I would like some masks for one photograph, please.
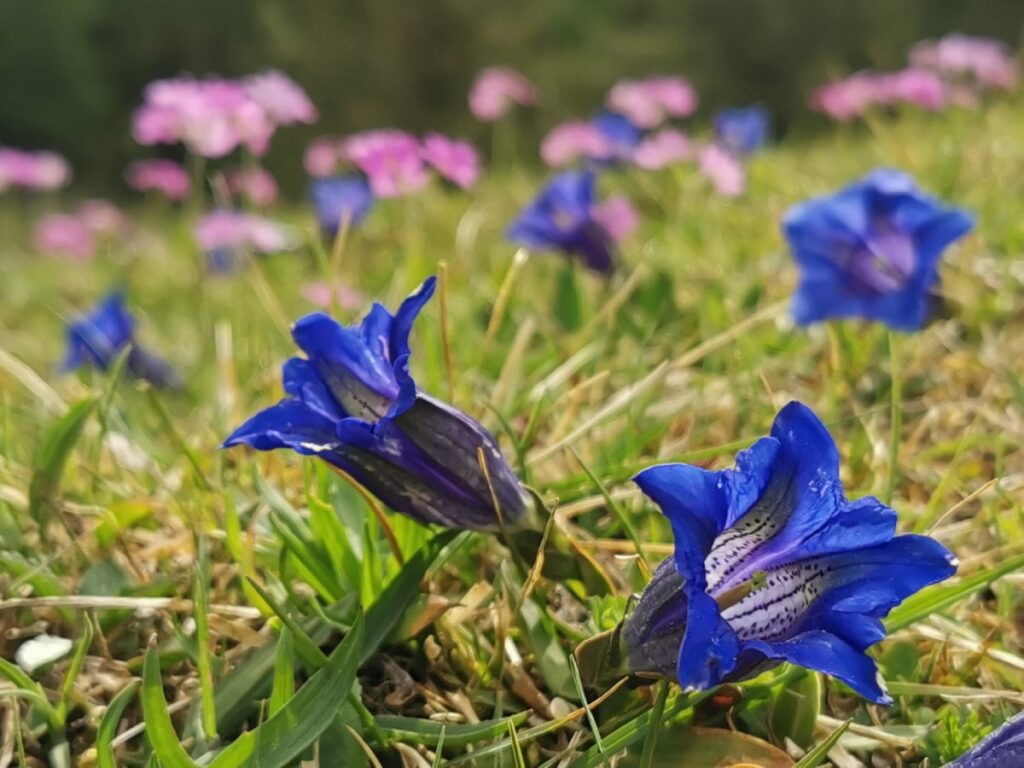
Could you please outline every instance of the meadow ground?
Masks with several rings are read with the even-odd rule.
[[[749,191],[737,200],[718,198],[692,171],[608,174],[601,189],[628,191],[642,212],[642,224],[623,246],[620,270],[606,282],[543,252],[517,256],[502,230],[537,188],[538,173],[498,168],[472,194],[433,191],[380,206],[335,252],[318,247],[310,213],[297,207],[283,214],[308,233],[311,246],[263,260],[232,276],[208,277],[192,242],[187,212],[140,207],[133,247],[104,250],[91,265],[41,259],[25,246],[34,200],[7,201],[0,213],[0,657],[11,660],[24,639],[44,633],[76,643],[64,657],[27,675],[5,662],[0,690],[0,764],[39,765],[280,765],[304,759],[341,767],[368,763],[367,749],[387,765],[597,765],[628,746],[627,765],[713,766],[724,758],[784,767],[850,721],[826,759],[838,766],[941,765],[1024,705],[1020,588],[1024,550],[1024,105],[1003,101],[984,110],[905,116],[766,151],[751,159]],[[836,436],[848,495],[890,497],[905,531],[930,532],[960,557],[958,576],[909,600],[889,617],[890,636],[873,651],[896,702],[890,709],[866,704],[839,683],[785,666],[707,697],[664,684],[589,691],[586,710],[570,656],[579,640],[614,625],[650,567],[671,551],[671,531],[629,479],[639,469],[669,459],[720,468],[768,428],[777,409],[793,398],[810,405]],[[593,557],[603,578],[555,583],[510,555],[497,535],[441,533],[372,507],[343,478],[296,454],[217,450],[231,428],[280,397],[280,364],[295,351],[288,324],[313,309],[298,292],[307,279],[337,280],[392,307],[424,278],[441,270],[443,287],[413,332],[413,367],[421,388],[449,399],[493,428],[523,478],[556,510],[555,538],[577,558]],[[911,336],[852,321],[795,329],[786,312],[797,274],[779,231],[780,216],[793,202],[832,191],[878,165],[906,169],[929,193],[977,214],[975,232],[948,252],[941,269],[943,306],[928,328]],[[175,362],[188,384],[179,394],[156,393],[123,377],[91,373],[59,377],[64,321],[119,284],[139,318],[139,338]]]

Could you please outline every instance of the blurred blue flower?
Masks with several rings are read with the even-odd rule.
[[[715,134],[719,145],[735,155],[745,155],[753,153],[767,142],[769,130],[769,115],[766,109],[758,104],[749,107],[725,109],[717,113],[714,119]]]
[[[180,388],[182,384],[180,377],[168,362],[138,345],[134,338],[134,321],[124,304],[123,296],[119,293],[112,293],[102,300],[92,313],[80,317],[69,324],[67,332],[68,349],[60,370],[67,372],[89,365],[106,371],[126,347],[130,347],[126,364],[128,371],[136,377],[150,382],[155,386],[172,389]]]
[[[735,470],[710,471],[686,464],[662,464],[639,473],[634,480],[670,521],[675,539],[675,556],[662,564],[621,628],[630,671],[676,675],[685,689],[707,689],[726,681],[745,678],[783,660],[834,676],[873,702],[890,703],[874,662],[864,651],[886,635],[881,618],[908,596],[955,573],[957,562],[950,552],[931,538],[913,535],[895,536],[896,512],[871,496],[848,502],[839,477],[839,452],[825,427],[807,407],[793,401],[778,413],[770,434],[737,456]]]
[[[946,768],[1008,768],[1015,766],[1024,765],[1024,713],[1020,713],[1006,722],[994,732],[977,743],[966,753],[947,765]]]
[[[291,358],[284,366],[283,383],[287,398],[252,417],[225,440],[224,447],[245,444],[261,451],[287,447],[301,454],[316,456],[348,473],[386,505],[417,520],[453,528],[486,531],[532,525],[525,494],[490,432],[468,415],[419,391],[408,370],[409,347],[408,338],[413,322],[435,290],[435,278],[431,277],[392,314],[376,303],[358,327],[346,328],[324,313],[309,314],[293,325],[292,336],[307,358]],[[481,451],[487,467],[486,476],[480,464]]]
[[[342,221],[347,221],[350,228],[359,224],[369,211],[374,200],[367,178],[360,174],[349,174],[337,176],[313,179],[310,184],[310,196],[314,206],[319,224],[323,232],[330,235],[336,234]]]
[[[608,230],[598,222],[594,215],[595,201],[595,174],[590,171],[567,171],[556,175],[510,225],[507,236],[512,241],[531,248],[558,250],[578,258],[589,268],[605,274],[612,272],[615,242]]]
[[[644,137],[644,131],[623,115],[616,112],[604,110],[591,119],[590,124],[610,142],[615,150],[613,158],[618,159],[625,159],[630,158],[634,149],[640,144]]]
[[[971,216],[962,210],[946,207],[919,191],[911,177],[895,170],[880,169],[831,196],[809,200],[789,208],[783,220],[783,230],[802,273],[791,310],[798,324],[808,324],[831,317],[860,317],[884,323],[897,330],[910,331],[921,328],[929,316],[933,288],[938,284],[938,263],[945,248],[968,232],[974,223]]]

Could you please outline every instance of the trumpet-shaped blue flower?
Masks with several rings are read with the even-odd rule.
[[[351,227],[359,224],[371,208],[374,200],[368,180],[362,174],[350,174],[337,176],[313,179],[310,185],[310,194],[321,229],[329,235],[335,234],[344,220]]]
[[[972,218],[962,210],[946,207],[919,191],[911,177],[895,170],[880,169],[831,196],[810,200],[788,209],[782,226],[802,275],[791,307],[795,320],[802,325],[833,317],[860,317],[884,323],[897,330],[912,331],[921,327],[928,319],[933,289],[938,282],[938,264],[945,248],[971,230]]]
[[[769,130],[769,116],[767,110],[759,104],[747,107],[726,109],[719,112],[713,120],[717,143],[734,155],[749,155],[767,143]]]
[[[134,320],[125,306],[123,296],[117,292],[106,297],[92,313],[80,317],[69,324],[67,331],[68,350],[60,369],[68,373],[87,364],[106,371],[125,348],[130,346],[126,366],[130,373],[159,387],[174,389],[183,386],[180,377],[168,362],[137,344],[134,337]]]
[[[557,250],[578,258],[589,268],[602,273],[611,273],[614,261],[615,241],[608,229],[600,223],[595,215],[595,174],[590,171],[566,171],[555,176],[511,224],[507,234],[509,239],[528,247]]]
[[[670,521],[675,539],[675,555],[660,566],[632,613],[623,621],[622,634],[629,671],[676,675],[684,689],[707,689],[722,682],[746,677],[769,665],[785,661],[833,675],[873,702],[890,703],[874,661],[864,651],[886,635],[881,619],[907,596],[954,573],[957,563],[951,553],[931,538],[913,535],[895,536],[896,512],[873,497],[847,501],[840,481],[838,451],[826,428],[806,406],[793,402],[779,412],[769,435],[738,455],[735,469],[710,471],[686,464],[659,465],[639,473],[634,480]]]
[[[531,524],[526,496],[490,432],[468,415],[419,391],[408,370],[410,330],[415,319],[433,293],[436,284],[433,276],[404,301],[394,316],[376,303],[358,327],[346,328],[324,313],[309,314],[293,325],[292,336],[307,357],[287,360],[282,377],[287,398],[251,418],[226,439],[224,446],[247,445],[259,450],[289,448],[301,454],[316,456],[346,472],[391,508],[425,523],[482,531],[520,528]],[[487,471],[481,467],[481,454]]]

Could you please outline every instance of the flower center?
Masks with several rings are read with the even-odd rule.
[[[903,289],[914,271],[917,259],[913,241],[909,235],[890,228],[878,229],[849,254],[844,266],[856,290],[864,293],[879,294],[895,292]]]

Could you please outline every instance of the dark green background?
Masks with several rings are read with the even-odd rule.
[[[522,126],[524,156],[534,157],[530,143],[555,121],[596,106],[609,85],[620,77],[664,73],[684,73],[699,88],[705,112],[726,105],[759,101],[771,107],[777,131],[812,131],[824,123],[805,109],[806,94],[822,79],[863,67],[898,68],[913,41],[955,30],[1001,37],[1016,46],[1024,17],[1023,0],[480,0],[0,0],[0,144],[58,149],[72,160],[79,180],[116,192],[124,163],[142,154],[175,150],[143,150],[133,145],[128,132],[129,116],[148,80],[181,72],[239,75],[272,65],[281,68],[305,86],[323,115],[318,126],[287,129],[276,137],[270,165],[294,191],[301,185],[300,151],[313,135],[391,125],[417,130],[434,129],[469,135],[485,145],[488,133],[468,116],[464,96],[476,70],[496,62],[520,68],[541,86],[544,103]]]

